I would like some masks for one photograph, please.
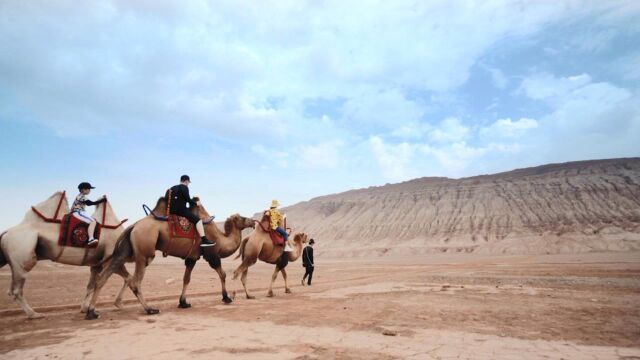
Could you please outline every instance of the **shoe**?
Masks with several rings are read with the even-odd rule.
[[[98,239],[94,238],[92,238],[87,241],[87,246],[90,246],[94,244],[98,243]]]
[[[288,243],[285,243],[284,252],[292,252],[293,250],[289,245]]]
[[[207,239],[208,238],[203,238],[202,237],[200,246],[203,247],[210,247],[215,245],[215,242],[213,242]]]

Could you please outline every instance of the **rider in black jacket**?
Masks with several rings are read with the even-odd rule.
[[[185,217],[196,226],[196,230],[201,237],[201,247],[215,246],[215,243],[207,239],[205,234],[203,222],[199,217],[192,213],[191,208],[199,206],[199,203],[190,198],[188,186],[190,183],[190,179],[188,175],[182,175],[180,179],[181,183],[170,188],[171,195],[169,213],[172,214]],[[189,208],[187,208],[187,204],[189,204]]]

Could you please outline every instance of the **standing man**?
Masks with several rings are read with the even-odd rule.
[[[311,238],[307,246],[303,250],[303,265],[306,270],[304,275],[301,281],[302,285],[305,286],[305,280],[308,275],[308,280],[307,284],[310,286],[311,285],[312,277],[314,269],[313,250],[313,246],[315,242],[313,238]]]
[[[182,175],[180,179],[180,184],[174,186],[170,188],[171,198],[169,199],[170,203],[169,213],[187,218],[191,223],[195,224],[197,231],[201,238],[201,247],[207,247],[214,246],[215,243],[207,239],[202,220],[191,211],[192,207],[200,206],[199,202],[192,200],[190,196],[188,186],[190,183],[190,177],[187,175]],[[187,204],[189,204],[189,208],[187,208]]]

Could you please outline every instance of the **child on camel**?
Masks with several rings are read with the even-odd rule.
[[[272,200],[270,210],[266,210],[266,215],[270,216],[271,224],[270,223],[271,229],[279,233],[284,238],[285,244],[284,248],[284,252],[291,252],[292,250],[288,243],[288,234],[283,227],[283,221],[286,216],[284,216],[278,211],[277,207],[279,206],[279,202],[276,200]]]
[[[73,203],[71,211],[73,216],[89,225],[88,230],[89,239],[87,243],[87,247],[99,241],[94,236],[95,229],[97,221],[85,211],[87,205],[92,206],[97,205],[107,200],[105,195],[95,202],[88,199],[87,196],[94,188],[89,182],[83,182],[78,185],[78,189],[80,192],[76,197]]]

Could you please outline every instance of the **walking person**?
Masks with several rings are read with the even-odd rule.
[[[311,285],[314,268],[313,250],[313,246],[315,243],[314,239],[310,239],[309,243],[303,250],[303,255],[302,253],[303,260],[303,265],[306,270],[301,282],[302,285],[305,286],[305,280],[308,276],[307,284],[310,286]]]

